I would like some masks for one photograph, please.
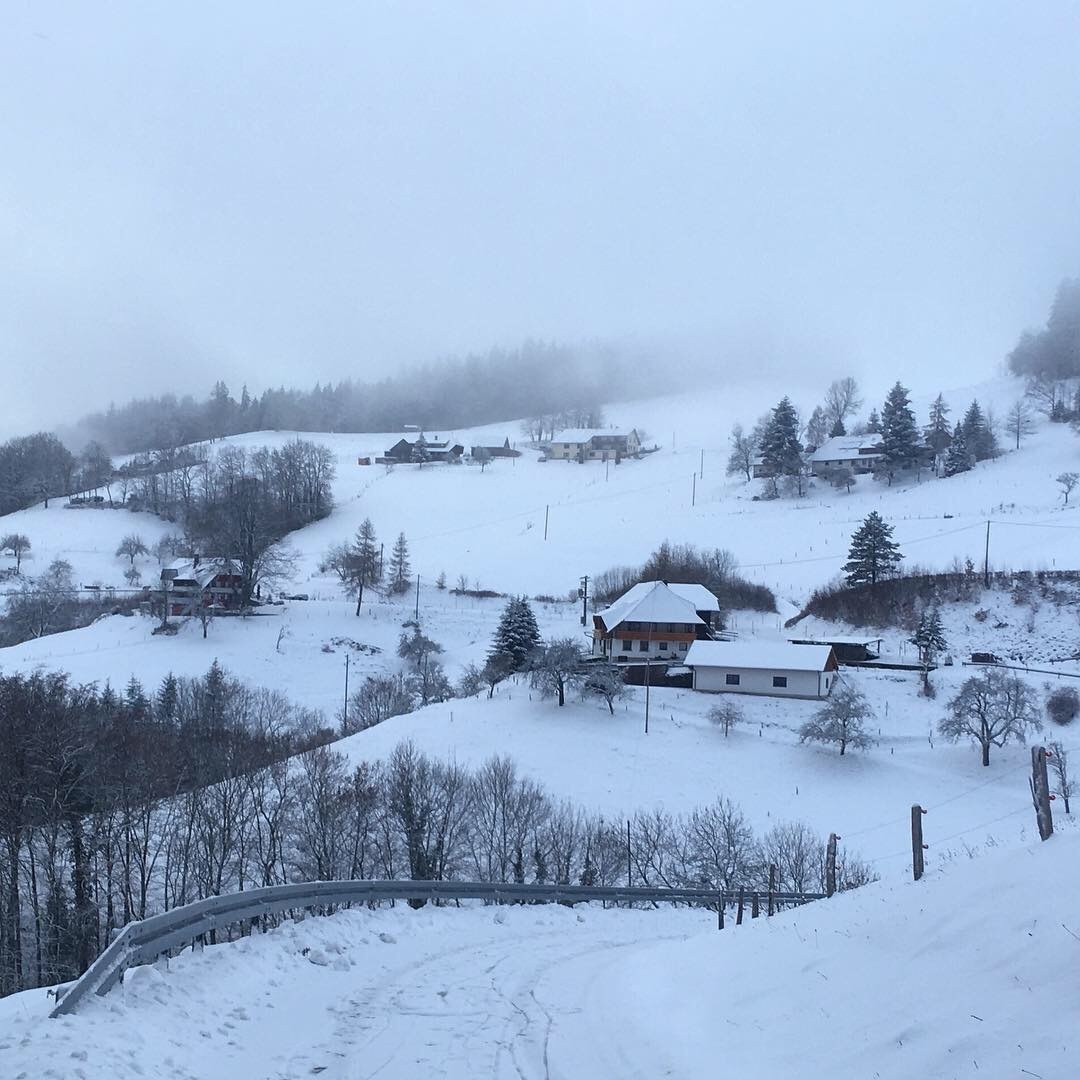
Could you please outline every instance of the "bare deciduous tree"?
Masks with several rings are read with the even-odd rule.
[[[983,766],[989,766],[990,746],[1002,747],[1013,737],[1025,742],[1027,729],[1039,730],[1042,726],[1034,693],[1029,685],[1019,678],[1001,671],[989,669],[963,682],[959,692],[948,704],[948,714],[939,724],[940,733],[955,741],[963,737],[970,737],[980,746]]]
[[[0,538],[0,550],[9,554],[16,560],[15,572],[18,576],[21,571],[21,563],[27,552],[31,551],[31,542],[26,535],[19,533],[9,533]]]
[[[808,721],[799,730],[800,742],[816,742],[838,746],[840,755],[844,755],[848,746],[858,749],[866,749],[874,745],[876,741],[867,730],[867,724],[873,717],[873,712],[865,696],[856,687],[842,683],[834,691],[827,703]]]
[[[149,550],[142,537],[137,534],[128,534],[122,540],[115,553],[117,557],[129,557],[129,565],[133,566],[135,558],[149,553]]]
[[[707,717],[710,722],[721,728],[725,737],[728,737],[732,729],[745,718],[742,709],[733,702],[724,702],[709,709]]]
[[[1047,744],[1050,771],[1054,778],[1055,793],[1062,798],[1066,815],[1071,813],[1070,800],[1073,793],[1073,788],[1068,766],[1068,752],[1059,741],[1054,741]]]

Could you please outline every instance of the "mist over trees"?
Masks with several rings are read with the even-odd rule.
[[[170,394],[134,400],[85,417],[76,427],[77,441],[96,440],[117,454],[172,447],[257,430],[352,432],[400,431],[407,423],[431,430],[468,427],[526,416],[555,416],[575,410],[585,416],[597,411],[602,400],[611,398],[612,388],[627,385],[621,376],[629,371],[634,359],[603,346],[573,347],[528,340],[516,349],[501,349],[397,371],[369,384],[349,379],[304,390],[281,387],[253,396],[244,386],[238,398],[220,380],[206,399]]]
[[[1064,279],[1059,286],[1053,301],[1045,327],[1037,331],[1025,331],[1008,357],[1009,370],[1014,374],[1035,379],[1062,380],[1080,376],[1080,278]]]

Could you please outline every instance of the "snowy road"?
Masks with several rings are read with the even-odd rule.
[[[631,1078],[657,1075],[653,1070],[637,1067],[620,1052],[618,1028],[603,1021],[606,974],[627,953],[679,935],[664,934],[663,912],[653,917],[657,933],[642,940],[642,924],[636,917],[627,925],[604,925],[601,934],[545,929],[513,937],[498,925],[488,939],[444,947],[435,954],[404,964],[351,993],[338,1010],[333,1038],[316,1050],[327,1055],[326,1080],[399,1080],[418,1077],[487,1078],[498,1080],[542,1080],[588,1076]],[[597,921],[617,924],[618,918]]]
[[[617,1013],[626,991],[612,992],[613,969],[659,943],[715,933],[710,912],[680,910],[613,910],[540,907],[348,911],[177,958],[166,971],[151,967],[132,970],[119,991],[58,1022],[43,1018],[47,1003],[40,995],[6,1000],[0,1015],[0,1076],[28,1079],[46,1075],[84,1080],[148,1080],[292,1080],[319,1075],[324,1080],[399,1080],[433,1077],[455,1080],[568,1080],[581,1077],[656,1077],[658,1057],[640,1037],[632,1043]]]

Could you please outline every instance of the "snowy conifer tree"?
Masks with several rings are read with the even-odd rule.
[[[872,511],[853,535],[848,560],[843,569],[850,585],[868,584],[874,586],[879,580],[895,571],[903,557],[892,538],[893,528],[885,522],[876,511]]]
[[[524,597],[510,599],[500,619],[487,659],[494,669],[511,674],[527,670],[532,656],[542,641],[532,608]]]
[[[944,468],[944,476],[950,477],[970,470],[973,466],[973,459],[968,447],[962,424],[958,423],[953,434],[953,439],[946,456]]]
[[[997,453],[997,441],[992,429],[977,400],[973,400],[965,414],[962,423],[967,449],[976,462],[994,457]]]
[[[934,662],[935,657],[947,648],[947,644],[941,619],[940,614],[937,608],[926,610],[922,613],[916,630],[910,640],[919,650],[920,662],[927,667]]]
[[[801,480],[804,466],[802,446],[799,439],[799,423],[797,414],[789,398],[785,396],[774,409],[765,427],[759,448],[763,462],[771,478],[790,477]]]
[[[391,593],[400,594],[408,591],[411,577],[411,571],[407,541],[404,533],[402,531],[395,542],[391,555],[390,563],[389,586]]]
[[[929,422],[925,430],[925,440],[928,446],[937,454],[943,453],[951,443],[951,435],[948,420],[949,408],[940,393],[930,406]]]
[[[920,437],[906,388],[897,381],[888,394],[881,414],[881,429],[885,468],[890,481],[895,471],[912,468],[918,464],[920,452]]]

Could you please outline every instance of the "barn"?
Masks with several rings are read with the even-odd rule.
[[[813,699],[822,699],[828,696],[838,676],[838,662],[830,645],[798,645],[785,642],[748,641],[732,642],[697,640],[691,644],[683,664],[693,671],[693,688],[700,691],[738,693]]]

